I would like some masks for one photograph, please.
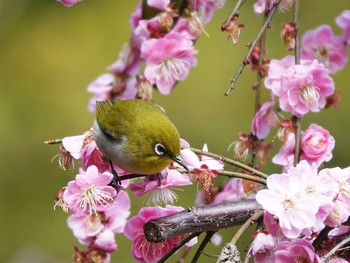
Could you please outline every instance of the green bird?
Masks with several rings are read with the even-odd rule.
[[[131,173],[144,175],[157,174],[171,163],[176,162],[187,170],[188,170],[180,155],[180,139],[179,134],[176,128],[160,107],[151,102],[139,99],[133,99],[131,100],[118,100],[113,103],[109,100],[105,102],[97,102],[96,111],[96,118],[93,124],[93,134],[97,145],[105,157],[119,167]]]

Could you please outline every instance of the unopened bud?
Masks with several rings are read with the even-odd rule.
[[[294,23],[293,22],[289,22],[291,23],[283,24],[282,27],[281,35],[284,41],[285,46],[287,47],[289,51],[291,51],[295,49],[295,37],[297,33],[297,30]]]
[[[149,81],[141,74],[140,74],[135,78],[137,78],[137,82],[136,86],[137,92],[137,97],[141,99],[151,101],[152,99],[152,95],[153,87]]]
[[[287,141],[289,133],[295,133],[296,129],[297,128],[295,124],[290,120],[284,119],[286,120],[282,120],[280,124],[281,126],[278,131],[278,134],[277,134],[279,141],[283,144]]]

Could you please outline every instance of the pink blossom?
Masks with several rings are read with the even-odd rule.
[[[164,10],[167,8],[170,3],[170,0],[147,0],[147,3],[148,5],[157,9]]]
[[[286,241],[279,243],[276,247],[274,251],[274,262],[284,263],[295,262],[305,262],[316,263],[321,261],[315,252],[314,248],[311,243],[303,239],[296,239],[292,241]]]
[[[283,167],[283,171],[286,172],[290,167],[294,165],[294,159],[295,139],[295,135],[293,132],[289,132],[291,133],[288,133],[287,139],[283,145],[281,147],[278,153],[273,157],[272,162],[275,164],[282,165]]]
[[[338,226],[342,223],[346,221],[350,213],[350,167],[343,169],[336,167],[336,168],[326,169],[320,170],[320,175],[328,176],[334,180],[336,184],[336,199],[334,200],[334,204],[331,212],[328,219],[326,220],[326,224],[332,226]]]
[[[137,4],[136,9],[133,13],[132,13],[130,17],[129,22],[130,25],[133,30],[138,26],[138,24],[142,17],[142,1],[141,1]]]
[[[273,7],[275,3],[273,0],[269,1],[269,5],[270,6],[266,7],[266,0],[257,0],[253,7],[255,13],[259,14],[263,13],[267,8],[267,11],[270,11]],[[282,0],[279,5],[278,7],[281,12],[285,12],[289,10],[292,7],[294,0]]]
[[[154,207],[145,207],[141,208],[137,216],[135,216],[128,221],[125,226],[124,231],[125,236],[132,241],[132,253],[137,262],[148,262],[146,263],[156,262],[166,254],[177,244],[180,242],[181,238],[177,237],[171,238],[159,243],[151,243],[147,241],[145,237],[143,228],[145,223],[152,220],[179,212],[184,209],[181,207],[170,206],[168,205],[164,208],[158,206]]]
[[[113,72],[116,74],[125,74],[130,76],[134,76],[139,72],[141,64],[140,53],[139,49],[131,46],[131,43],[127,43],[129,44],[124,44],[120,53],[119,54],[118,60],[116,61],[106,69]]]
[[[113,187],[108,185],[113,180],[113,176],[110,172],[99,173],[96,166],[93,165],[87,168],[86,172],[80,170],[80,173],[76,175],[75,180],[68,183],[66,191],[64,192],[63,199],[73,213],[90,213],[88,214],[96,213],[100,211],[105,211],[111,204],[116,196],[116,191]]]
[[[76,135],[78,136],[74,136],[64,137],[62,140],[62,144],[65,149],[69,152],[74,159],[80,159],[81,155],[81,152],[83,145],[85,135]]]
[[[289,68],[293,67],[295,63],[295,59],[294,56],[289,55],[280,60],[274,59],[271,60],[269,66],[268,75],[265,79],[265,86],[269,89],[271,89],[272,93],[276,95],[276,96],[280,96],[281,92],[281,77],[286,73]]]
[[[226,1],[224,0],[195,0],[197,1],[192,1],[193,9],[197,11],[200,17],[204,24],[206,24],[211,20],[214,13],[215,9],[222,8],[225,4]]]
[[[320,126],[315,124],[311,124],[307,130],[301,134],[301,150],[302,148],[301,160],[306,160],[310,163],[315,162],[318,166],[325,162],[329,162],[332,158],[332,150],[334,149],[335,143],[333,136],[331,136],[327,130]]]
[[[139,182],[130,184],[130,190],[134,192],[135,196],[139,197],[149,192],[152,194],[149,202],[155,204],[163,203],[166,204],[171,204],[179,197],[170,189],[179,186],[191,185],[192,183],[188,178],[187,174],[178,172],[174,169],[165,169],[160,173],[161,179],[161,183],[158,179],[158,175],[154,175],[146,176],[143,182]]]
[[[271,89],[273,94],[279,97],[280,104],[280,108],[285,111],[290,112],[296,116],[301,117],[309,111],[316,112],[325,107],[327,97],[333,94],[335,89],[333,79],[328,74],[328,70],[316,60],[312,61],[308,60],[301,60],[301,65],[295,65],[291,56],[288,56],[281,60],[272,60],[270,64],[267,78],[265,80],[265,86],[270,89]]]
[[[310,166],[306,161],[302,161],[295,167],[291,167],[286,173],[270,175],[267,180],[267,185],[268,189],[264,189],[259,191],[256,196],[256,200],[262,205],[264,209],[278,218],[280,227],[283,234],[289,238],[294,238],[300,235],[303,230],[314,226],[317,222],[316,215],[321,205],[332,201],[326,198],[328,192],[324,193],[324,185],[315,187],[319,181],[317,178],[317,166]],[[312,190],[310,190],[309,186],[312,186]],[[322,199],[318,200],[318,199],[321,195]]]
[[[276,246],[276,242],[275,238],[273,238],[271,234],[262,232],[259,232],[253,241],[248,251],[248,255],[254,258],[254,262],[259,263],[273,263],[272,257],[273,255],[273,250]]]
[[[100,76],[99,76],[99,77],[91,83],[89,85],[87,88],[88,92],[93,94],[93,96],[90,100],[88,106],[89,111],[91,112],[95,112],[96,106],[96,101],[105,101],[109,99],[110,97],[111,92],[113,88],[116,84],[116,79],[114,75],[107,73],[106,73]]]
[[[343,29],[343,36],[345,43],[350,46],[350,10],[344,10],[335,20],[337,25],[342,29]]]
[[[159,39],[151,39],[144,42],[141,48],[141,57],[145,60],[146,64],[144,75],[151,84],[155,84],[161,93],[165,94],[169,94],[176,81],[185,79],[189,73],[189,69],[197,64],[197,60],[192,56],[198,52],[194,49],[192,41],[184,38],[180,33],[173,32],[168,34],[164,37]]]
[[[57,1],[64,5],[64,6],[69,7],[70,7],[83,0],[55,0]]]
[[[111,205],[106,211],[102,212],[95,213],[89,214],[71,214],[67,221],[69,227],[72,229],[75,236],[82,244],[89,245],[94,245],[95,238],[101,233],[105,231],[110,231],[113,233],[122,233],[127,219],[130,214],[130,200],[126,191],[120,191],[115,199]]]
[[[198,168],[200,168],[203,164],[207,165],[209,169],[216,170],[222,170],[224,166],[224,164],[222,161],[209,157],[203,155],[198,157],[194,152],[189,149],[184,149],[180,151],[180,154],[182,158],[186,164],[189,169]],[[205,152],[208,152],[208,148],[206,144],[205,143],[202,150]]]
[[[225,185],[223,189],[217,194],[216,195],[212,203],[217,204],[227,202],[232,202],[240,200],[244,194],[243,184],[241,179],[233,178],[228,181]]]
[[[259,139],[265,139],[268,135],[270,131],[271,128],[276,126],[278,122],[278,118],[276,113],[273,111],[274,103],[272,100],[271,102],[267,102],[262,105],[256,113],[253,119],[252,124],[252,133]]]
[[[316,60],[312,61],[302,60],[300,65],[295,65],[287,70],[281,77],[281,88],[280,93],[275,95],[279,96],[280,108],[286,112],[290,112],[296,116],[301,117],[310,111],[316,112],[325,107],[327,97],[333,94],[335,89],[333,79],[328,74],[328,70]]]
[[[115,241],[114,234],[113,232],[109,230],[105,230],[97,235],[95,240],[94,243],[93,247],[95,247],[104,251],[108,253],[111,253],[117,250],[117,245]]]
[[[312,123],[306,131],[301,133],[301,151],[300,160],[306,160],[309,164],[316,163],[317,166],[319,166],[324,162],[330,161],[332,157],[332,151],[335,145],[335,141],[333,137],[329,133],[329,132],[322,127]],[[272,160],[275,164],[283,165],[284,171],[289,169],[294,163],[295,136],[294,132],[290,132],[288,135],[287,140],[282,146],[279,151]]]
[[[344,68],[347,62],[347,51],[344,45],[342,37],[337,37],[333,35],[333,32],[331,27],[327,25],[322,25],[313,30],[308,31],[304,33],[302,40],[302,46],[301,55],[302,59],[309,60],[317,59],[321,63],[328,69],[330,73],[335,73]]]

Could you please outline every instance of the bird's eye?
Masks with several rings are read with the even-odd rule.
[[[154,148],[155,153],[159,156],[161,156],[165,154],[166,153],[166,149],[165,148],[162,144],[158,143],[157,143]]]

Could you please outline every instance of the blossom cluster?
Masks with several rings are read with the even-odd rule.
[[[88,262],[98,258],[100,262],[109,262],[111,253],[117,250],[114,234],[122,233],[132,241],[131,252],[137,262],[157,262],[180,242],[184,236],[175,237],[156,244],[147,241],[143,229],[148,221],[179,212],[185,208],[171,205],[179,198],[174,189],[194,184],[201,187],[196,200],[197,205],[217,204],[255,198],[264,210],[264,228],[257,233],[247,253],[257,262],[316,262],[335,245],[336,237],[349,233],[349,227],[342,225],[348,220],[350,213],[350,168],[323,168],[324,164],[332,159],[335,140],[328,130],[314,123],[298,134],[296,121],[311,112],[318,112],[332,105],[338,106],[339,98],[332,75],[344,69],[348,61],[348,49],[350,45],[350,10],[346,10],[334,20],[342,30],[342,34],[336,37],[330,25],[322,25],[303,34],[301,42],[300,59],[290,55],[280,59],[262,60],[260,46],[255,47],[247,61],[253,71],[258,71],[270,96],[270,100],[259,105],[251,124],[251,134],[240,133],[238,142],[233,143],[237,159],[245,160],[250,153],[254,153],[255,163],[250,165],[253,169],[262,170],[262,165],[267,161],[273,144],[264,142],[274,128],[278,126],[277,136],[281,146],[276,155],[271,159],[273,163],[282,166],[283,172],[270,175],[266,180],[266,188],[255,182],[236,178],[225,181],[221,186],[215,185],[215,179],[225,166],[221,160],[205,156],[199,156],[190,149],[188,143],[182,140],[181,156],[190,172],[186,173],[174,162],[158,174],[144,176],[140,181],[128,180],[129,172],[107,162],[95,142],[91,130],[77,136],[65,137],[62,142],[59,164],[65,170],[72,170],[77,160],[81,166],[76,177],[60,190],[55,205],[70,213],[68,225],[81,244],[88,246],[88,250],[81,252],[76,248],[76,262]],[[97,77],[86,89],[94,95],[87,106],[91,112],[95,111],[97,101],[138,98],[151,101],[153,87],[163,94],[169,94],[177,82],[186,78],[191,68],[197,65],[194,43],[212,17],[215,9],[223,7],[225,0],[208,0],[186,1],[180,6],[176,6],[176,1],[164,0],[147,0],[139,3],[129,22],[132,30],[130,41],[123,46],[118,59],[106,69],[110,72]],[[292,22],[282,25],[282,37],[289,51],[294,49],[297,30]],[[237,24],[236,15],[222,28],[233,43],[237,43],[243,25]],[[130,191],[137,197],[149,196],[147,206],[140,209],[139,213],[130,219]],[[312,243],[320,232],[327,227],[334,229],[328,234],[329,243],[323,245],[322,250],[316,251]],[[268,12],[276,7],[276,1],[257,0],[253,7],[256,14]],[[284,13],[292,7],[294,0],[281,0],[278,7]],[[119,174],[121,185],[116,187],[111,167]],[[82,0],[57,0],[66,6],[71,6]],[[346,262],[342,257],[333,256],[334,262]],[[148,16],[147,8],[151,8],[157,14]],[[190,246],[195,244],[196,238],[185,245]],[[205,144],[202,152],[209,152]],[[296,159],[296,148],[301,150]],[[251,176],[255,175],[247,171],[241,171]]]
[[[153,219],[183,210],[182,207],[168,206],[177,200],[177,194],[172,190],[180,187],[197,183],[208,193],[214,184],[214,179],[218,173],[224,166],[222,161],[203,156],[198,156],[188,148],[181,150],[180,155],[192,173],[188,174],[179,171],[177,164],[172,164],[158,174],[145,176],[142,181],[131,182],[122,178],[130,173],[113,164],[113,168],[119,175],[122,183],[117,190],[112,183],[113,179],[110,164],[104,160],[103,155],[93,139],[92,131],[88,130],[82,135],[66,137],[62,139],[60,162],[61,168],[65,170],[71,170],[77,161],[82,165],[73,181],[68,182],[67,186],[61,189],[56,199],[56,206],[61,207],[64,211],[69,212],[68,225],[81,244],[88,245],[88,250],[84,252],[79,251],[75,255],[80,258],[86,258],[97,253],[105,262],[109,262],[111,253],[117,250],[117,245],[114,238],[115,233],[122,233],[133,241],[132,254],[138,262],[155,262],[182,240],[178,237],[155,244],[148,242],[141,230],[146,222]],[[130,190],[137,198],[149,194],[149,202],[155,205],[141,209],[138,215],[128,220],[130,213],[130,199],[128,195]],[[183,146],[190,147],[186,141],[181,140]],[[203,151],[208,151],[208,147],[204,144]],[[192,245],[196,242],[194,238],[188,245]],[[165,208],[158,206],[165,203]],[[150,255],[148,251],[154,251]]]
[[[280,251],[285,249],[284,245],[299,244],[300,251],[296,255],[302,255],[310,261],[307,262],[318,262],[314,260],[319,256],[312,247],[311,242],[317,234],[327,226],[334,228],[340,228],[342,223],[348,220],[350,212],[350,197],[349,193],[350,185],[350,167],[343,169],[339,168],[323,169],[318,172],[316,163],[310,165],[307,161],[303,160],[295,167],[290,167],[286,173],[270,175],[267,180],[267,189],[263,189],[258,192],[255,199],[261,204],[265,211],[264,222],[268,230],[268,232],[258,234],[251,248],[250,252],[257,262],[276,262]]]
[[[225,2],[224,0],[210,0],[188,1],[186,6],[177,7],[169,0],[162,0],[156,1],[148,0],[147,3],[149,8],[155,9],[157,14],[153,17],[143,17],[142,8],[145,8],[140,1],[131,17],[129,22],[132,29],[132,34],[129,42],[124,45],[118,59],[107,68],[109,72],[101,75],[88,86],[87,91],[93,94],[89,102],[88,107],[91,112],[95,112],[96,101],[105,101],[108,99],[132,99],[136,97],[148,100],[152,100],[152,91],[153,87],[157,88],[161,94],[169,94],[177,82],[185,79],[188,75],[191,68],[197,65],[197,60],[194,55],[198,53],[194,46],[194,42],[204,30],[204,25],[208,23],[211,19],[215,10],[223,6]],[[144,63],[144,67],[140,66]]]

